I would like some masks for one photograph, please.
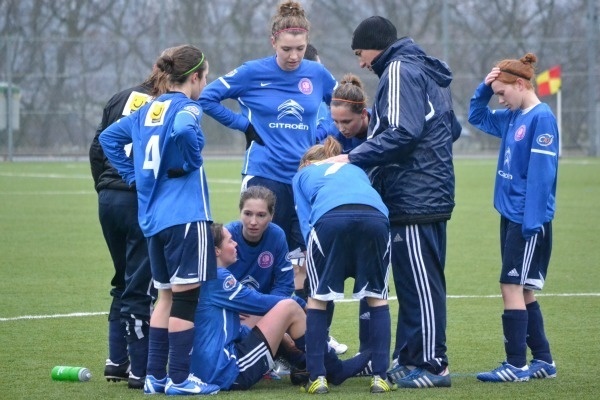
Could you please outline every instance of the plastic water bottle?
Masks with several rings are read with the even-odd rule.
[[[83,367],[61,366],[55,366],[51,372],[51,376],[53,380],[64,381],[89,381],[92,375],[89,369]]]

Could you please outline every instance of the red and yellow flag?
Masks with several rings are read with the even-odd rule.
[[[560,90],[561,84],[561,69],[560,64],[540,73],[536,78],[536,81],[538,89],[538,95],[541,97],[556,94]]]

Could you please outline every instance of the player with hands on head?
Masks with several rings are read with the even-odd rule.
[[[302,59],[308,44],[310,24],[300,3],[286,0],[278,5],[278,9],[271,22],[271,43],[276,55],[247,62],[209,84],[203,92],[199,101],[205,113],[223,125],[245,133],[249,142],[242,169],[242,189],[258,185],[267,187],[276,195],[278,205],[272,221],[284,230],[290,251],[305,250],[293,203],[291,182],[302,154],[315,143],[316,121],[321,102],[329,103],[337,81],[322,64]],[[226,99],[237,99],[241,112],[237,114],[220,103]],[[256,137],[260,137],[264,145],[260,145]]]
[[[379,194],[373,189],[365,172],[360,168],[350,164],[322,161],[341,153],[341,144],[329,136],[324,143],[313,146],[304,155],[301,161],[299,171],[293,179],[294,196],[303,234],[307,244],[307,268],[310,290],[307,307],[306,362],[310,377],[305,389],[310,393],[328,392],[324,358],[328,351],[327,341],[328,323],[327,302],[344,298],[344,283],[347,278],[354,278],[353,297],[359,299],[366,298],[370,319],[368,351],[359,353],[356,358],[370,356],[373,372],[370,389],[372,393],[388,392],[397,388],[387,377],[391,337],[390,332],[391,321],[388,303],[388,279],[390,267],[390,243],[388,211]]]
[[[210,229],[211,217],[208,190],[201,152],[204,145],[204,137],[200,127],[201,110],[196,101],[206,84],[208,64],[203,53],[192,45],[182,45],[173,49],[172,53],[161,55],[156,64],[168,82],[168,91],[134,113],[115,122],[102,132],[99,139],[105,153],[127,184],[136,184],[138,199],[138,213],[140,227],[147,238],[153,280],[159,294],[150,322],[148,363],[144,392],[148,394],[163,392],[169,395],[204,394],[217,393],[220,387],[202,381],[189,373],[191,350],[194,338],[194,318],[201,283],[216,277],[216,264]],[[133,160],[126,156],[123,146],[131,142],[135,156]],[[169,170],[183,170],[175,177],[170,177]]]
[[[552,222],[555,212],[558,160],[558,142],[559,134],[556,119],[548,105],[540,101],[534,91],[535,65],[537,58],[533,53],[527,53],[520,59],[504,59],[495,65],[475,91],[470,103],[469,122],[479,129],[501,139],[494,192],[494,206],[500,215],[500,244],[501,264],[500,285],[504,308],[502,322],[506,360],[496,369],[478,374],[477,379],[486,382],[505,382],[526,381],[532,378],[552,378],[556,376],[556,367],[545,331],[542,312],[534,292],[542,290],[545,283],[552,247]],[[495,94],[504,109],[490,109],[488,103]],[[531,350],[533,360],[527,365],[527,347]]]

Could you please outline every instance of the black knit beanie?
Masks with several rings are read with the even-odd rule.
[[[369,50],[382,50],[386,48],[397,40],[397,31],[395,26],[386,18],[379,16],[372,16],[362,21],[353,32],[352,42],[351,47],[354,51],[356,49]]]

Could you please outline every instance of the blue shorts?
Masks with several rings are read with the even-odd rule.
[[[323,301],[328,301],[344,298],[344,283],[347,278],[354,278],[353,298],[369,297],[383,299],[388,299],[388,280],[390,272],[390,238],[388,218],[379,211],[368,206],[358,205],[349,205],[336,208],[324,214],[315,224],[310,234],[307,249],[307,272],[311,298]]]
[[[536,290],[542,290],[546,278],[552,247],[552,222],[544,223],[541,229],[538,233],[527,240],[524,239],[522,233],[522,225],[501,217],[500,228],[500,234],[502,265],[502,269],[500,277],[500,283],[522,285],[525,289]]]
[[[148,238],[148,248],[154,285],[158,289],[169,289],[174,285],[192,284],[206,281],[216,277],[216,258],[213,239],[210,229],[210,222],[204,221],[190,223],[172,226]]]
[[[246,390],[261,380],[264,374],[273,368],[274,364],[270,347],[266,339],[261,331],[258,327],[254,327],[249,334],[240,341],[235,344],[237,359],[237,365],[239,369],[239,374],[233,384],[231,385],[230,390]]]
[[[251,186],[264,186],[273,192],[276,198],[275,210],[272,222],[282,228],[286,236],[289,251],[292,252],[297,249],[304,251],[306,248],[302,235],[299,222],[295,208],[292,185],[261,177],[245,175],[242,184],[242,191]]]

